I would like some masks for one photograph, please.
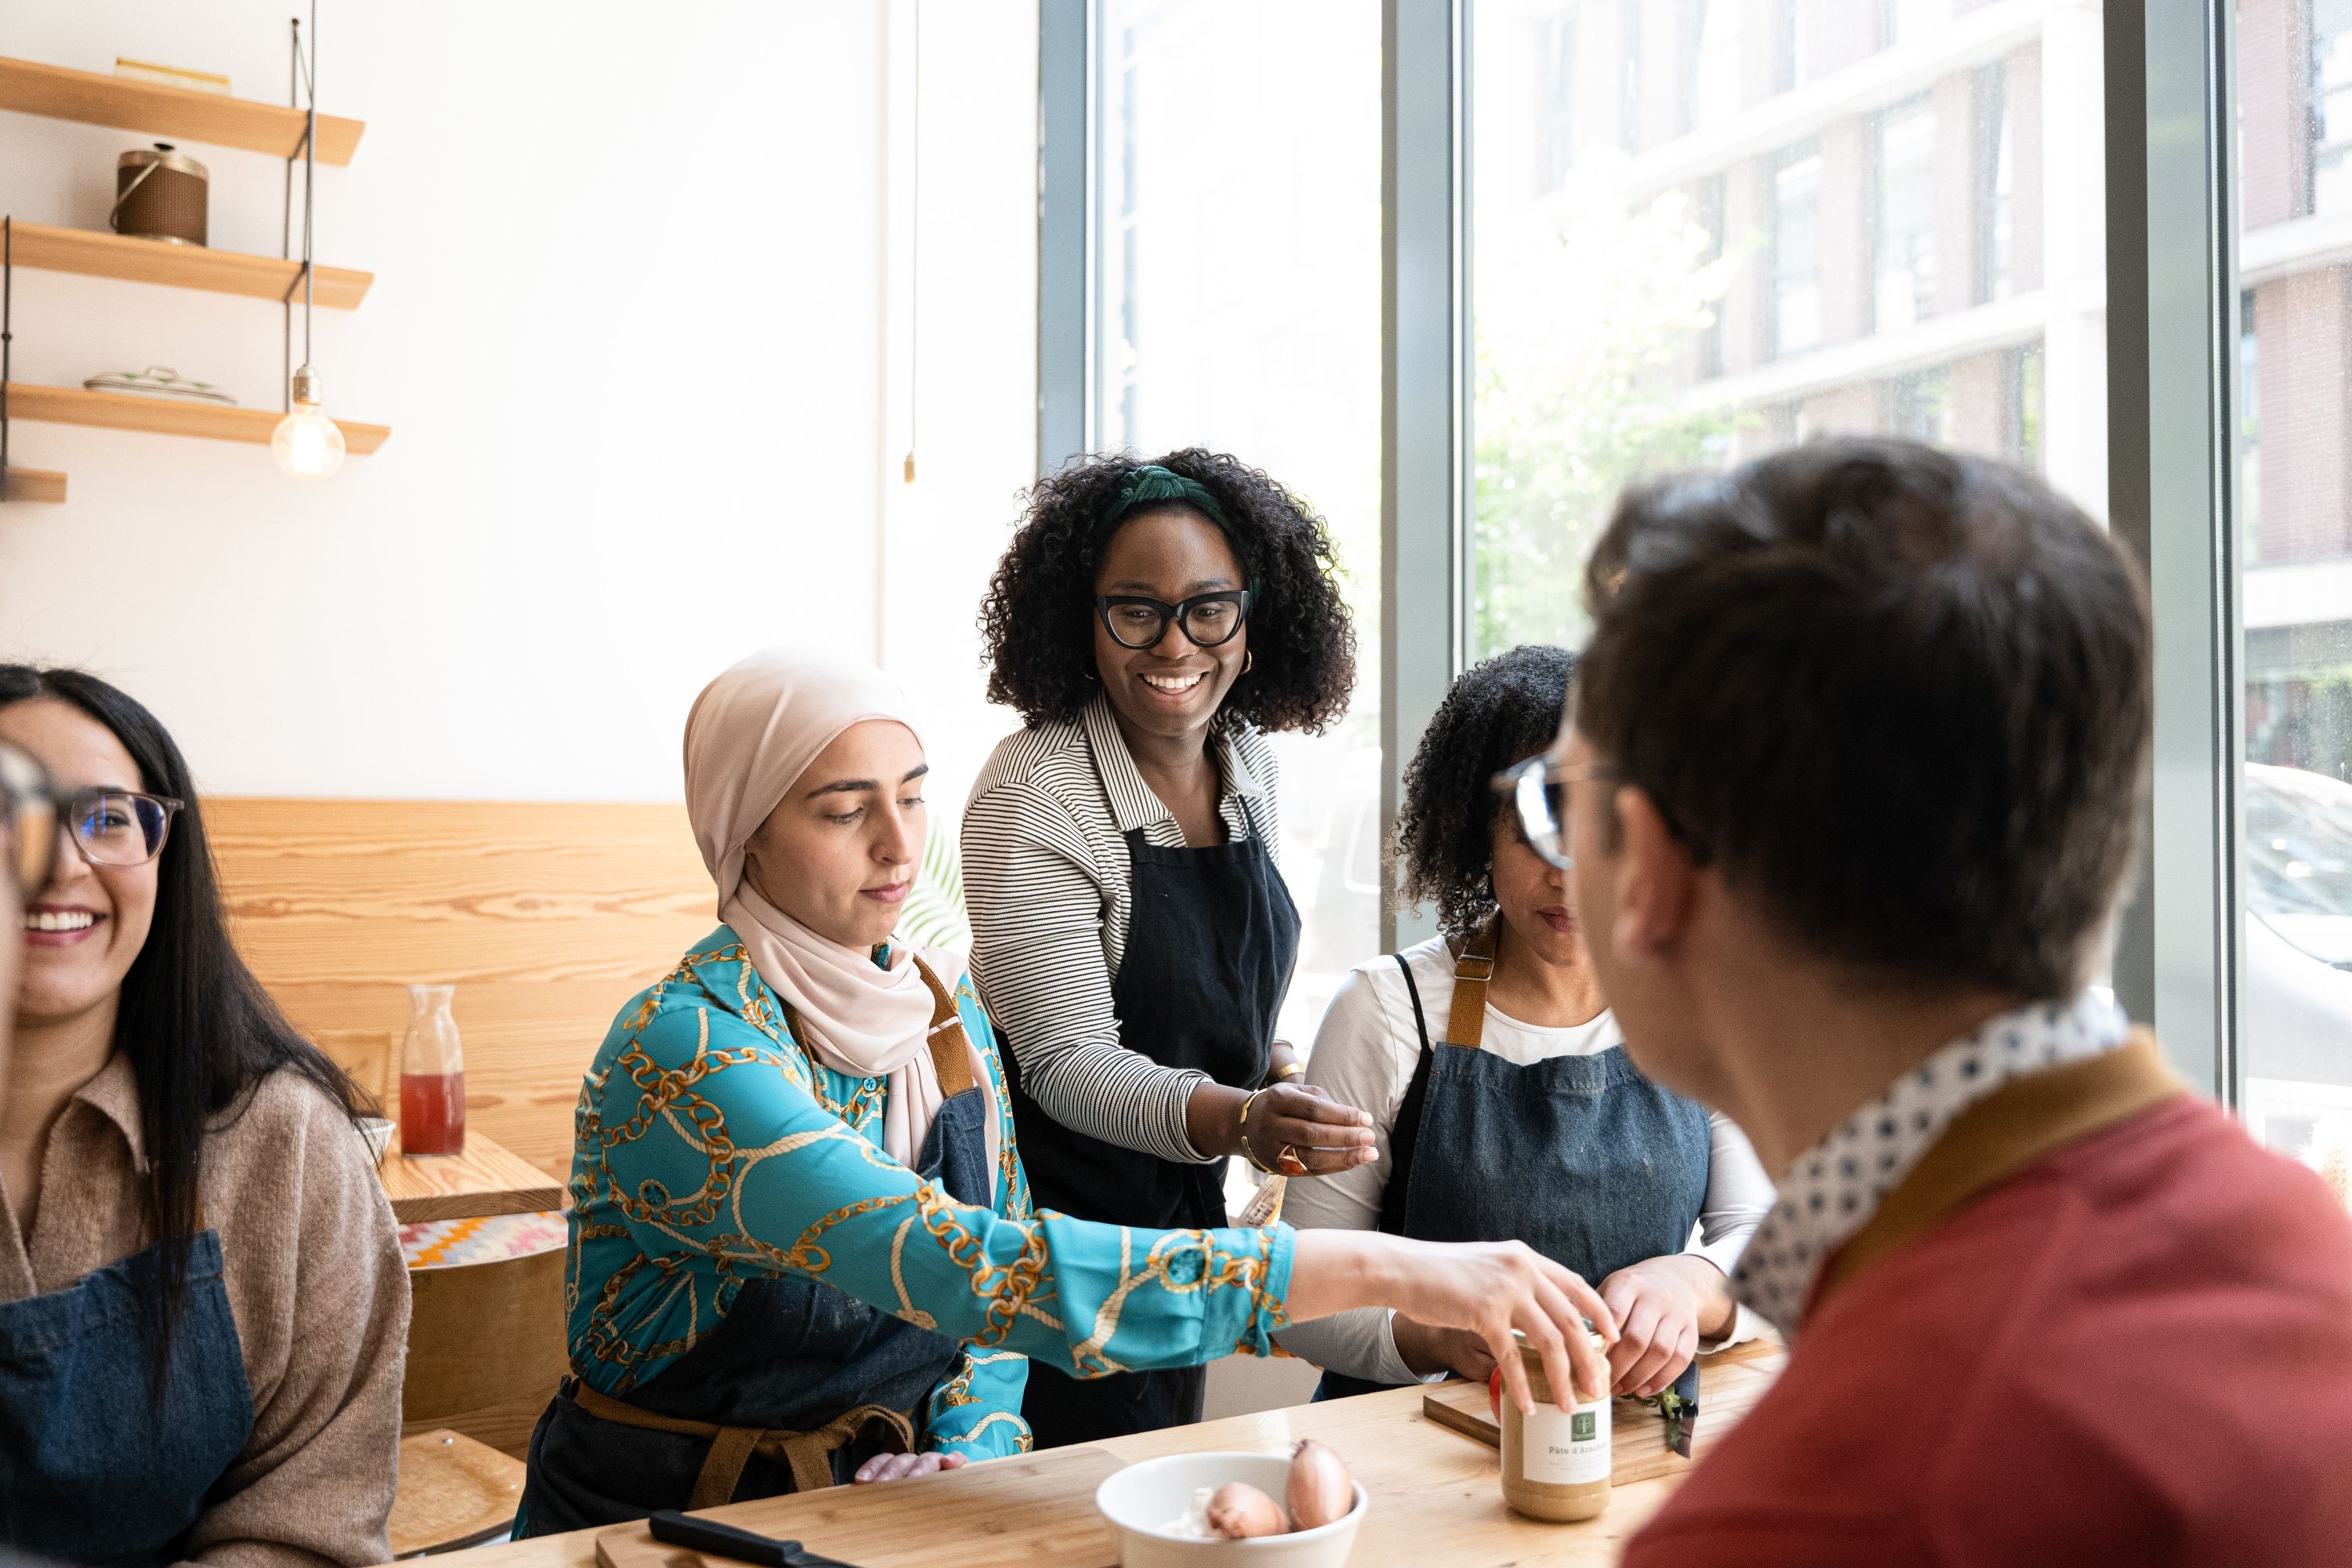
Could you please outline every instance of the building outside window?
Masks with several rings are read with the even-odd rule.
[[[2098,8],[2082,0],[2005,0],[1999,50],[1934,7],[1899,17],[1903,50],[1825,70],[1804,63],[1803,12],[1826,27],[1832,7],[1768,0],[1653,1],[1647,47],[1680,50],[1674,73],[1653,73],[1689,103],[1636,159],[1585,153],[1558,192],[1537,197],[1525,165],[1545,106],[1529,93],[1528,23],[1564,12],[1560,0],[1474,0],[1472,301],[1475,339],[1473,652],[1581,637],[1580,566],[1621,487],[1660,470],[1735,463],[1813,436],[1896,431],[2036,466],[2097,516],[2105,507],[2104,132]],[[1590,106],[1620,91],[1622,0],[1582,0],[1575,89]],[[1853,0],[1841,12],[1876,41],[1882,11]],[[1773,84],[1803,86],[1807,113],[1795,124]],[[1924,367],[1915,322],[1934,320],[1940,342]],[[1755,83],[1757,99],[1701,84]],[[2045,211],[2044,191],[2069,193]]]
[[[1771,295],[1769,330],[1772,356],[1784,357],[1819,346],[1822,337],[1822,313],[1821,205],[1822,163],[1819,151],[1811,145],[1784,155],[1773,167],[1769,180],[1771,208]]]
[[[1937,186],[1935,170],[1937,121],[1932,102],[1921,99],[1885,111],[1879,120],[1876,145],[1874,321],[1881,332],[1907,326],[1934,311],[1937,272]]]
[[[2310,210],[2325,214],[2352,210],[2352,0],[2310,0],[2310,89],[2307,108],[2310,144]]]

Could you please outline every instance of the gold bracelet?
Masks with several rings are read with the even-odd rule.
[[[1248,1092],[1240,1110],[1239,1123],[1244,1157],[1253,1167],[1267,1174],[1276,1173],[1274,1168],[1264,1163],[1256,1154],[1247,1137],[1247,1119],[1255,1099],[1266,1091],[1265,1087]]]
[[[1273,1082],[1277,1083],[1286,1082],[1303,1076],[1306,1069],[1302,1064],[1294,1060],[1275,1070]]]

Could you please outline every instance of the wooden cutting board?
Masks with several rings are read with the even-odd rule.
[[[1700,1358],[1700,1417],[1691,1436],[1692,1458],[1687,1459],[1667,1448],[1664,1420],[1651,1407],[1618,1401],[1612,1412],[1612,1485],[1622,1486],[1684,1469],[1753,1406],[1777,1376],[1787,1357],[1782,1347],[1765,1342],[1753,1342]],[[1430,1420],[1497,1449],[1501,1440],[1487,1391],[1483,1385],[1460,1381],[1438,1385],[1423,1396],[1423,1414]]]
[[[1091,1502],[1095,1487],[1123,1466],[1100,1448],[1075,1447],[976,1465],[919,1479],[868,1486],[848,1486],[730,1505],[698,1515],[771,1536],[801,1540],[807,1550],[865,1568],[1114,1568],[1118,1545]],[[643,1522],[606,1530],[595,1539],[599,1568],[730,1568],[734,1561],[656,1542]]]

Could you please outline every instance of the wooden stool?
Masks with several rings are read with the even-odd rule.
[[[465,1265],[410,1269],[413,1305],[403,1396],[404,1436],[441,1429],[461,1433],[516,1458],[525,1458],[530,1432],[567,1370],[563,1284],[566,1252],[560,1247],[527,1256]]]
[[[436,1429],[404,1438],[400,1445],[398,1488],[389,1523],[390,1548],[395,1558],[467,1547],[504,1538],[510,1530],[520,1501],[526,1467],[520,1461],[457,1432]]]

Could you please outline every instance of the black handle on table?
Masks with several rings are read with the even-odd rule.
[[[767,1568],[855,1568],[849,1564],[806,1552],[799,1541],[771,1537],[705,1519],[693,1518],[670,1509],[651,1514],[647,1521],[650,1533],[658,1542],[763,1565]]]

